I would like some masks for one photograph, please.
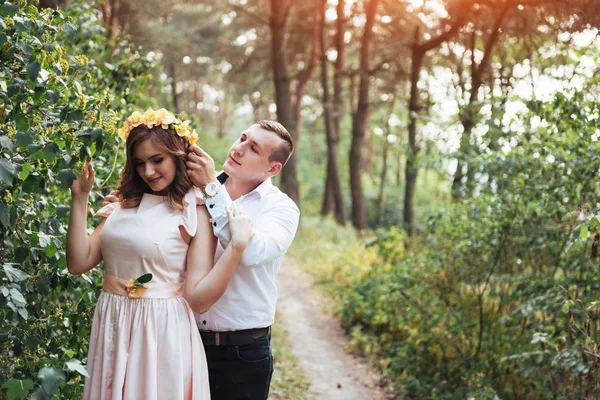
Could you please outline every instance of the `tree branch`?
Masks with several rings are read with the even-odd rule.
[[[238,5],[232,4],[230,4],[230,7],[235,11],[248,16],[263,25],[268,25],[269,21],[261,16],[256,14],[249,11],[244,7]]]

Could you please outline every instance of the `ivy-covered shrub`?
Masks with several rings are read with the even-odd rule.
[[[118,121],[131,112],[129,103],[141,107],[152,102],[144,95],[154,65],[126,41],[108,42],[99,14],[88,4],[76,0],[64,11],[47,9],[39,11],[36,1],[0,1],[0,322],[0,397],[19,399],[30,395],[34,398],[81,398],[91,318],[101,278],[100,271],[77,277],[67,274],[65,258],[65,234],[70,201],[69,188],[75,176],[72,169],[91,159],[97,172],[97,186],[91,197],[93,210],[97,205],[102,193],[115,186],[123,150],[119,151],[115,134]]]

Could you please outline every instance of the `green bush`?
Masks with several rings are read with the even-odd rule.
[[[98,184],[104,193],[116,182],[119,162],[123,152],[118,150],[115,135],[118,121],[131,112],[129,104],[146,105],[150,100],[143,96],[154,66],[125,40],[114,43],[108,42],[98,13],[86,3],[73,1],[65,11],[47,9],[39,12],[35,1],[21,1],[17,3],[3,2],[0,6],[0,233],[0,318],[3,322],[0,331],[0,385],[9,399],[24,398],[31,394],[35,398],[80,398],[82,394],[84,367],[93,309],[101,280],[101,271],[78,277],[69,275],[66,269],[64,245],[70,198],[68,189],[74,179],[73,168],[80,168],[84,161],[93,159]],[[93,208],[97,207],[102,191],[95,191],[91,197]]]
[[[536,398],[596,398],[599,394],[598,291],[600,287],[597,254],[600,247],[597,172],[600,168],[600,146],[597,135],[600,104],[581,93],[568,95],[560,94],[551,102],[530,102],[530,115],[523,116],[524,122],[539,116],[539,126],[524,133],[506,132],[505,139],[511,150],[494,150],[471,163],[486,179],[476,197],[450,206],[430,217],[427,238],[413,244],[408,255],[402,246],[404,239],[393,231],[376,239],[377,256],[369,267],[363,268],[364,273],[345,276],[340,287],[342,322],[352,337],[353,347],[378,359],[381,367],[400,384],[401,394],[410,398],[498,398],[511,399]]]

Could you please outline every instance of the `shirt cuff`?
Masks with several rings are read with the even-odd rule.
[[[204,199],[206,207],[211,217],[210,220],[212,224],[215,234],[221,231],[224,226],[228,223],[228,219],[226,211],[229,206],[230,208],[233,202],[225,187],[221,186],[219,192],[213,197]]]

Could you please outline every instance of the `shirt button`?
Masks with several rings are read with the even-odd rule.
[[[206,325],[208,323],[206,322],[208,321],[204,320],[203,319],[202,324]]]
[[[217,225],[217,223],[215,222],[213,222],[213,226],[216,227]]]

